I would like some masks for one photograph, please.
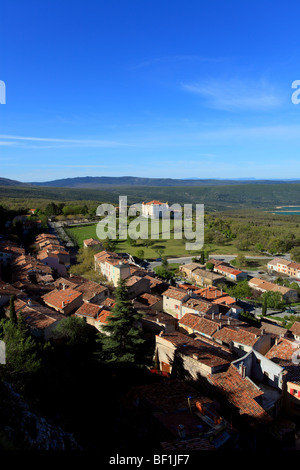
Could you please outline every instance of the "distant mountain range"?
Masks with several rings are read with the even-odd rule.
[[[51,187],[93,189],[100,189],[101,187],[118,186],[137,186],[160,187],[187,186],[191,187],[204,186],[216,186],[253,184],[273,184],[300,183],[300,179],[280,179],[268,180],[264,179],[260,180],[254,178],[218,179],[202,179],[193,177],[193,178],[180,179],[166,178],[149,178],[129,176],[118,177],[104,176],[95,177],[89,176],[85,177],[81,177],[67,178],[44,182],[34,182],[26,183],[4,178],[0,178],[0,186],[28,186]]]
[[[54,180],[55,181],[41,182],[33,182],[29,184],[37,186],[59,187],[80,188],[85,188],[96,189],[102,186],[112,185],[115,186],[157,186],[161,187],[180,186],[211,186],[220,185],[243,184],[277,184],[289,182],[294,183],[300,183],[300,180],[257,180],[253,178],[246,179],[242,178],[238,179],[186,179],[158,178],[149,178],[128,176],[118,177],[108,177],[104,176],[96,177],[87,176],[85,177],[78,177]]]

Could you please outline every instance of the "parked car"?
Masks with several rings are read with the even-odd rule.
[[[285,313],[295,314],[296,313],[295,310],[294,310],[291,308],[286,308],[285,311]]]

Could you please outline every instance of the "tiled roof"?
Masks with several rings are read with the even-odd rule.
[[[192,271],[198,268],[204,267],[205,266],[198,263],[188,263],[190,264],[185,264],[180,266],[181,271],[182,270],[185,270]]]
[[[182,306],[188,308],[193,309],[199,312],[204,313],[208,312],[213,306],[209,301],[202,299],[190,298],[182,304]]]
[[[73,282],[72,282],[70,278],[60,277],[53,282],[53,286],[54,286],[57,288],[61,289],[65,286],[66,287],[75,288],[79,285],[77,283]]]
[[[142,293],[144,294],[139,295],[136,300],[139,302],[144,303],[151,306],[152,305],[162,300],[162,298],[158,296],[156,296],[152,294],[146,293]]]
[[[146,205],[165,205],[165,203],[163,203],[157,200],[152,200],[152,201],[145,203],[142,204]]]
[[[111,308],[113,307],[115,303],[115,299],[108,297],[103,301],[102,300],[101,305],[107,309]]]
[[[138,397],[143,404],[144,404],[152,411],[160,411],[171,412],[180,409],[186,409],[189,407],[187,398],[190,397],[190,405],[194,407],[197,401],[210,404],[213,403],[211,399],[200,394],[200,392],[189,385],[185,382],[175,379],[170,379],[170,380],[134,387],[123,397],[122,401],[128,403],[130,406]]]
[[[110,261],[108,262],[112,263],[113,261],[116,263],[122,260],[122,258],[114,252],[109,252],[105,250],[103,250],[100,252],[95,254],[94,257],[97,261],[102,263]]]
[[[236,303],[234,299],[232,297],[225,295],[221,297],[213,300],[212,301],[213,304],[219,304],[232,305]]]
[[[43,296],[43,300],[48,304],[52,306],[60,309],[63,308],[63,301],[65,304],[65,306],[72,303],[73,301],[82,296],[82,293],[70,288],[66,288],[68,289],[55,290],[48,293]]]
[[[289,288],[281,286],[259,278],[253,278],[249,281],[249,285],[251,286],[253,285],[261,289],[268,291],[280,292],[283,295],[293,290]]]
[[[75,289],[83,294],[83,299],[85,300],[89,300],[96,296],[96,295],[104,292],[107,291],[107,287],[101,285],[93,281],[87,280],[83,283],[77,286]]]
[[[221,266],[217,266],[217,269],[221,271],[222,272],[231,274],[236,275],[241,274],[243,271],[238,270],[228,266],[219,265]]]
[[[291,262],[288,264],[288,268],[299,269],[300,269],[300,263],[296,262]]]
[[[75,314],[78,315],[86,316],[94,318],[96,318],[101,309],[101,307],[97,305],[89,303],[90,302],[84,302],[79,309],[77,309]]]
[[[94,319],[100,323],[107,324],[108,322],[108,320],[107,320],[109,316],[113,315],[112,311],[104,309],[98,314],[98,317]]]
[[[290,330],[294,335],[299,336],[300,336],[300,322],[296,321],[295,321],[291,328],[290,329]]]
[[[277,344],[274,344],[269,350],[266,354],[265,357],[283,366],[288,362],[291,362],[293,353],[295,350],[295,344],[293,339],[284,338],[280,338],[280,339]]]
[[[9,296],[13,295],[18,296],[24,296],[24,293],[19,289],[11,285],[11,284],[0,281],[0,296]]]
[[[83,241],[83,243],[87,246],[95,246],[100,244],[101,243],[100,240],[92,239],[94,238],[90,238]]]
[[[213,286],[208,286],[208,287],[197,289],[194,293],[200,296],[208,300],[211,300],[219,298],[224,296],[223,292]]]
[[[232,341],[238,343],[248,346],[254,346],[258,339],[260,335],[260,331],[258,331],[258,334],[250,332],[249,331],[239,327],[228,327],[224,326],[213,334],[213,338],[224,342],[228,344]]]
[[[133,275],[133,276],[128,277],[125,282],[126,282],[127,287],[129,287],[137,283],[138,282],[139,282],[144,278],[142,277]]]
[[[235,407],[239,409],[242,416],[250,420],[252,424],[259,421],[259,423],[265,422],[266,423],[270,422],[271,418],[265,410],[256,402],[256,398],[263,394],[253,383],[246,378],[243,378],[235,366],[231,364],[226,372],[222,372],[211,375],[209,375],[209,380],[213,385],[219,389],[221,393],[225,395],[228,401]]]
[[[211,271],[208,271],[204,269],[198,268],[193,271],[193,275],[203,277],[204,279],[215,280],[221,279],[224,277]]]
[[[201,317],[195,314],[193,314],[187,313],[189,314],[185,314],[179,321],[179,324],[182,325],[189,327],[198,332],[205,335],[211,336],[216,332],[218,328],[218,324],[215,322],[209,319]]]
[[[161,295],[168,297],[178,300],[181,300],[187,296],[187,292],[184,291],[180,289],[174,287],[170,287]]]
[[[217,346],[218,345],[214,346],[198,339],[194,339],[184,334],[178,332],[174,332],[162,335],[159,337],[173,344],[176,347],[178,351],[184,355],[189,356],[198,361],[210,367],[215,367],[229,365],[233,357]]]
[[[30,327],[40,329],[44,329],[56,322],[64,318],[62,315],[48,308],[41,305],[36,302],[29,301],[25,302],[19,299],[14,302],[17,317],[21,312],[25,321]]]

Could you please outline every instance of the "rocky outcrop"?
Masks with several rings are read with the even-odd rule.
[[[60,427],[48,422],[45,418],[30,411],[29,406],[21,397],[18,393],[14,392],[9,383],[0,381],[0,450],[36,450],[41,451],[48,450],[52,451],[59,450],[81,450],[81,448],[74,438],[72,434],[66,432]]]

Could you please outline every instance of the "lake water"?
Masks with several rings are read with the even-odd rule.
[[[284,206],[279,209],[281,210],[276,211],[272,211],[272,213],[284,215],[300,215],[300,206]]]

